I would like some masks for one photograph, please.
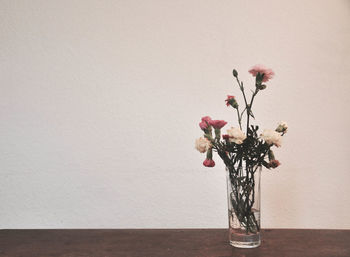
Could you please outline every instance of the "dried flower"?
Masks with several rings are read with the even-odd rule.
[[[276,147],[280,147],[282,142],[282,136],[277,132],[272,130],[268,130],[266,128],[260,136],[266,143],[271,145],[272,144],[276,146]]]
[[[229,129],[228,128],[227,133],[229,137],[229,141],[238,144],[242,144],[245,139],[246,139],[246,135],[238,128],[231,127],[231,129]]]
[[[262,65],[255,65],[249,70],[249,74],[250,72],[255,78],[260,72],[260,75],[264,74],[263,79],[262,77],[262,82],[266,82],[273,78],[274,74],[275,75],[273,71],[272,70],[267,68]]]

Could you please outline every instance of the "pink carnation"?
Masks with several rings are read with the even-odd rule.
[[[215,128],[216,129],[220,129],[227,124],[227,122],[223,120],[211,120],[210,119],[209,124]]]
[[[214,161],[210,159],[206,159],[203,163],[204,166],[209,167],[214,167],[215,166],[215,162]]]
[[[210,121],[211,121],[211,118],[208,116],[204,116],[206,117],[202,117],[201,120],[202,120],[199,124],[200,128],[203,130],[208,129]]]
[[[227,94],[227,99],[224,101],[226,101],[226,105],[228,106],[232,104],[231,103],[229,103],[235,99],[235,97],[234,96],[228,95]]]
[[[256,77],[258,73],[263,74],[264,74],[263,80],[261,81],[266,82],[273,78],[274,74],[275,75],[273,71],[272,70],[267,68],[262,65],[255,65],[248,71],[255,77]]]
[[[226,105],[229,106],[231,105],[232,107],[237,108],[238,108],[238,104],[234,96],[228,95],[227,94],[227,99],[224,101],[226,101]]]
[[[200,128],[203,130],[208,129],[208,125],[207,122],[203,121],[199,123]]]
[[[211,118],[208,116],[204,116],[206,117],[202,117],[201,121],[202,119],[202,122],[208,122],[208,124],[210,120],[211,122]]]

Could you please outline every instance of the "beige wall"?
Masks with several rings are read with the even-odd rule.
[[[232,68],[236,67],[247,86],[254,81],[246,71],[254,64],[261,63],[274,69],[276,76],[255,102],[255,115],[262,128],[274,128],[278,120],[289,122],[290,130],[276,155],[283,165],[277,170],[264,172],[262,179],[262,227],[323,228],[350,228],[349,146],[350,48],[350,2],[345,0],[245,1],[3,1],[0,7],[0,228],[60,227],[113,227],[117,228],[172,227],[227,227],[225,176],[223,165],[216,156],[217,166],[211,170],[202,166],[203,156],[194,150],[194,141],[201,133],[198,127],[200,117],[206,115],[231,121],[229,125],[235,125],[234,113],[223,104],[226,94],[238,94],[231,75]]]

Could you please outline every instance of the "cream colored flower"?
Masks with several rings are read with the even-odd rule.
[[[199,152],[204,153],[211,147],[211,144],[209,140],[203,137],[198,138],[195,142],[195,147]]]
[[[286,133],[288,128],[288,126],[286,122],[282,121],[278,124],[278,127],[276,129],[277,132]]]
[[[278,147],[280,147],[282,142],[282,136],[277,132],[272,130],[268,130],[266,128],[260,136],[267,144],[272,144]]]
[[[238,128],[231,127],[231,129],[229,129],[228,128],[227,133],[229,137],[229,142],[233,142],[237,144],[242,144],[246,137],[245,133],[244,133]]]

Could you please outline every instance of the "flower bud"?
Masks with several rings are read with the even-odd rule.
[[[232,72],[234,77],[237,77],[238,76],[238,72],[234,69],[233,68],[233,72]]]
[[[269,166],[272,168],[276,168],[282,164],[277,160],[272,160],[269,162]]]
[[[256,86],[259,90],[263,90],[266,89],[266,85],[264,84],[257,84]]]
[[[286,133],[288,128],[288,126],[286,122],[280,122],[278,125],[278,126],[275,131],[278,132],[282,133]]]
[[[226,104],[227,106],[231,105],[232,107],[236,109],[238,108],[238,104],[234,96],[228,95],[227,94]]]

